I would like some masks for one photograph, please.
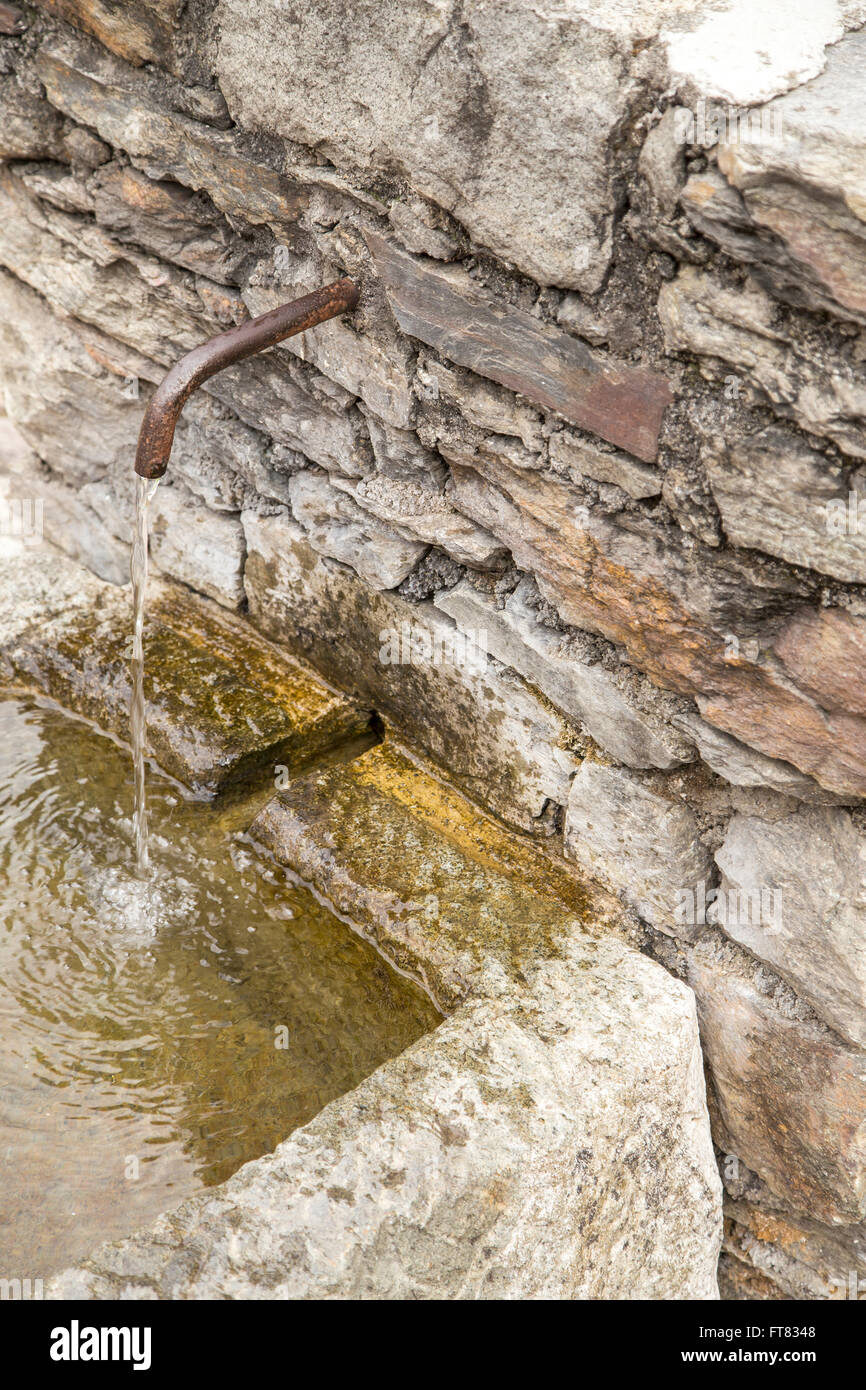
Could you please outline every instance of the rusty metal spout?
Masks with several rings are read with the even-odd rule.
[[[264,350],[291,336],[354,308],[359,296],[358,288],[349,278],[343,278],[214,337],[190,351],[169,370],[148,405],[139,434],[134,470],[144,478],[161,478],[165,473],[171,452],[177,422],[188,398],[204,382],[224,368]]]

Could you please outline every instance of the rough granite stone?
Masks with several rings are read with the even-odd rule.
[[[114,535],[106,525],[104,510],[98,512],[74,489],[55,476],[49,475],[29,451],[10,465],[7,461],[6,450],[0,440],[0,500],[15,499],[29,508],[40,507],[39,528],[42,538],[104,580],[117,585],[126,584],[129,578],[130,546]]]
[[[66,323],[58,322],[35,293],[5,271],[0,272],[0,404],[36,453],[55,467],[69,484],[79,485],[104,476],[115,464],[129,471],[142,409],[141,403],[124,394],[124,377],[96,362]]]
[[[216,512],[201,504],[183,484],[173,479],[159,487],[150,505],[150,547],[155,569],[209,596],[226,608],[238,609],[244,601],[243,572],[245,556],[245,541],[239,517]]]
[[[418,359],[415,383],[416,392],[422,402],[437,402],[444,400],[454,404],[468,423],[483,431],[518,438],[529,453],[540,454],[544,445],[541,413],[518,398],[512,392],[465,369],[441,361],[426,352],[420,352]]]
[[[766,100],[821,71],[825,47],[866,18],[857,0],[842,14],[835,0],[823,0],[792,25],[782,0],[768,0],[757,20],[747,0],[731,0],[722,13],[713,1],[639,0],[625,7],[614,0],[577,0],[567,6],[512,0],[470,0],[458,7],[415,0],[398,6],[371,0],[350,8],[329,0],[298,23],[287,22],[284,11],[247,0],[219,0],[217,76],[239,127],[271,133],[320,151],[335,165],[399,179],[458,218],[474,241],[540,282],[594,293],[602,286],[612,253],[618,146],[631,114],[651,88],[748,104]]]
[[[0,76],[0,158],[28,160],[43,159],[63,159],[66,155],[61,119],[57,112],[20,84],[15,75]]]
[[[750,816],[735,815],[728,827],[724,843],[716,855],[725,891],[736,891],[743,911],[729,915],[724,927],[726,933],[780,973],[831,1027],[859,1046],[866,1046],[866,902],[863,885],[866,878],[866,837],[842,808],[805,807],[771,824]],[[779,910],[768,920],[744,907],[770,890],[777,896]]]
[[[866,1226],[861,1224],[843,1228],[827,1228],[803,1215],[792,1215],[743,1200],[725,1200],[725,1247],[741,1261],[770,1280],[790,1298],[801,1300],[842,1300],[859,1296],[866,1267]]]
[[[564,838],[566,856],[587,873],[610,885],[651,925],[669,935],[693,936],[695,928],[677,913],[684,892],[695,892],[699,883],[706,883],[712,872],[712,856],[699,839],[698,823],[688,806],[673,795],[660,795],[627,770],[586,760],[573,779],[566,816]]]
[[[266,1156],[246,1165],[224,1185],[183,1205],[137,1236],[95,1252],[87,1264],[47,1283],[47,1298],[342,1299],[715,1299],[719,1234],[717,1182],[706,1128],[701,1067],[689,997],[644,958],[608,944],[591,951],[568,943],[558,960],[533,971],[524,994],[468,1002],[430,1036],[378,1071]]]
[[[672,79],[688,93],[747,107],[798,86],[821,71],[827,59],[825,48],[866,21],[866,7],[858,0],[842,4],[834,0],[819,0],[794,15],[787,0],[765,0],[757,10],[748,0],[729,0],[725,5],[685,6],[682,13],[669,21],[665,35]]]
[[[224,284],[235,284],[241,264],[249,253],[248,246],[233,235],[227,223],[204,198],[175,183],[151,179],[134,167],[113,161],[95,172],[87,182],[86,192],[92,202],[92,210],[101,224],[119,238],[133,242],[166,260]]]
[[[577,482],[587,476],[601,482],[614,484],[634,499],[656,498],[662,491],[663,476],[654,468],[617,450],[607,452],[566,430],[558,430],[551,435],[549,443],[549,455],[551,466],[558,471],[564,471]]]
[[[173,30],[182,9],[181,0],[135,0],[134,4],[117,5],[109,0],[40,0],[40,6],[97,38],[118,56],[135,65],[151,62],[170,66],[173,46]]]
[[[120,243],[81,216],[66,213],[34,198],[6,165],[0,171],[0,263],[49,301],[54,309],[89,322],[156,361],[169,365],[180,355],[228,324],[215,322],[212,306],[183,272],[169,269],[151,256]],[[226,302],[229,313],[241,303],[236,297]]]
[[[475,0],[458,11],[449,5],[365,3],[349,8],[329,0],[292,25],[281,11],[243,0],[221,0],[217,10],[220,35],[217,74],[235,120],[245,130],[267,130],[322,151],[333,163],[372,172],[395,170],[417,191],[454,214],[476,240],[541,281],[571,285],[592,292],[600,286],[611,250],[610,161],[608,142],[628,111],[629,88],[622,83],[623,64],[630,61],[633,33],[616,34],[616,19],[545,6],[530,8],[521,0],[508,0],[493,7]],[[583,99],[588,85],[595,92],[592,104]],[[574,68],[585,75],[575,83]]]
[[[728,783],[735,787],[764,788],[808,803],[831,804],[857,798],[845,798],[823,788],[813,779],[800,772],[789,763],[767,757],[711,725],[694,712],[673,714],[672,723],[694,741],[701,758],[708,766]]]

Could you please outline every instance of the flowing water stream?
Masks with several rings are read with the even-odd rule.
[[[133,756],[135,803],[134,817],[136,864],[139,876],[145,878],[150,870],[149,857],[146,782],[146,710],[144,690],[144,660],[143,637],[148,569],[149,503],[155,492],[159,481],[144,478],[136,474],[136,494],[135,521],[130,571],[133,597],[132,692],[130,715],[130,736]]]

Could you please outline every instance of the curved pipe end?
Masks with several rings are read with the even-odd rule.
[[[218,335],[190,351],[169,370],[148,405],[140,428],[135,463],[135,472],[146,479],[162,478],[168,466],[176,425],[187,399],[205,381],[224,368],[266,349],[289,337],[354,308],[359,299],[359,289],[350,278],[344,278]]]

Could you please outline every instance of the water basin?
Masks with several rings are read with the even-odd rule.
[[[31,697],[6,694],[0,705],[0,1276],[41,1278],[82,1258],[98,1243],[123,1236],[265,1152],[438,1023],[439,1016],[425,994],[233,829],[218,804],[192,800],[169,778],[149,773],[152,875],[144,882],[133,874],[132,771],[128,751],[77,718]]]

